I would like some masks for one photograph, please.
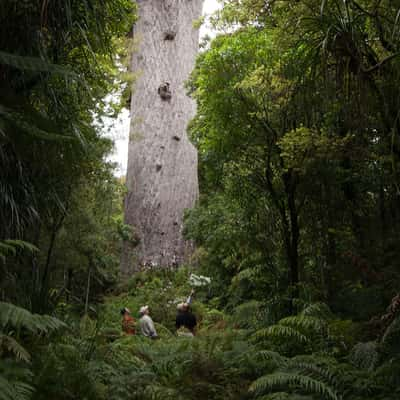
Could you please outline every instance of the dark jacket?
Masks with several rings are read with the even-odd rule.
[[[178,329],[183,326],[190,330],[192,333],[197,323],[195,315],[188,311],[183,311],[185,312],[179,312],[177,316],[176,317],[176,329]]]

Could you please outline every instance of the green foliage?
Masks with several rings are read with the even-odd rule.
[[[107,190],[109,194],[116,188],[107,182],[112,179],[112,165],[104,160],[113,145],[101,135],[102,116],[118,113],[122,106],[108,102],[106,97],[119,91],[125,80],[120,72],[128,45],[125,38],[135,19],[135,5],[127,0],[112,0],[105,5],[101,2],[82,3],[62,2],[56,5],[27,1],[20,7],[15,7],[14,1],[8,0],[2,3],[0,46],[0,93],[0,242],[8,239],[28,242],[41,250],[38,254],[13,257],[9,257],[3,267],[1,286],[3,298],[15,301],[41,311],[51,309],[61,296],[53,296],[51,288],[56,287],[61,294],[69,290],[70,284],[60,284],[60,276],[64,272],[53,265],[56,244],[65,221],[76,216],[82,206],[87,213],[93,202],[82,200],[83,186],[90,187],[95,181],[98,196]],[[16,279],[29,282],[20,287],[14,283]],[[70,235],[83,235],[88,233],[74,231]],[[81,202],[75,201],[82,194]],[[98,271],[100,262],[95,262]]]
[[[0,333],[0,353],[4,353],[12,355],[16,359],[21,361],[30,362],[30,355],[25,348],[18,343],[13,337]]]
[[[255,335],[256,339],[261,339],[267,337],[276,337],[280,339],[288,340],[289,339],[293,339],[299,342],[303,343],[308,341],[306,336],[301,333],[297,330],[289,326],[273,325],[273,326],[257,331]]]
[[[296,386],[307,392],[322,396],[322,398],[326,398],[334,400],[338,400],[338,396],[330,387],[319,381],[309,377],[301,375],[285,373],[282,372],[273,374],[260,378],[251,385],[250,390],[255,392],[257,394],[261,394],[283,386],[296,387]]]
[[[256,300],[252,300],[243,303],[235,307],[234,311],[230,319],[231,323],[239,328],[244,328],[253,330],[267,322],[267,315],[268,309],[266,304]]]
[[[19,333],[24,328],[32,334],[46,334],[62,328],[66,328],[66,325],[61,321],[52,317],[44,315],[32,314],[28,310],[21,308],[9,303],[0,302],[0,329],[3,331],[11,329],[12,330],[16,329]]]
[[[0,63],[23,71],[46,72],[55,73],[63,75],[70,75],[74,76],[74,74],[66,68],[55,64],[50,64],[39,58],[31,57],[25,57],[1,51],[0,54]]]
[[[219,35],[199,57],[190,82],[191,93],[198,103],[197,115],[190,128],[192,138],[199,150],[202,197],[198,208],[188,213],[187,233],[202,249],[200,264],[214,279],[213,287],[225,287],[232,281],[231,302],[235,296],[248,300],[248,292],[259,300],[266,293],[282,298],[308,296],[307,302],[323,299],[350,318],[367,319],[380,312],[385,300],[383,282],[389,280],[392,292],[398,289],[392,244],[399,232],[397,213],[392,207],[397,197],[399,132],[397,123],[398,97],[393,90],[399,83],[398,43],[390,39],[398,27],[398,6],[388,2],[342,1],[303,0],[288,7],[284,2],[243,1],[229,0],[214,18],[214,23],[228,33]],[[294,306],[287,302],[277,319]]]
[[[5,263],[7,255],[11,255],[14,256],[17,254],[17,250],[27,251],[31,253],[37,252],[39,249],[35,246],[30,243],[20,240],[2,240],[4,241],[0,241],[0,262],[1,260],[4,264]]]
[[[0,360],[0,400],[27,400],[31,398],[34,388],[30,383],[32,374],[27,368],[22,367],[14,362],[7,360]]]
[[[9,303],[0,302],[0,393],[0,398],[6,400],[20,400],[30,399],[35,389],[32,380],[33,374],[29,368],[32,356],[22,341],[26,343],[34,341],[56,331],[67,328],[62,321],[49,316],[32,314],[28,311]]]
[[[59,399],[67,399],[72,395],[78,397],[90,399],[101,399],[105,397],[102,395],[103,389],[97,381],[98,376],[91,371],[91,364],[85,357],[85,353],[79,343],[74,344],[73,342],[69,344],[50,345],[46,355],[42,355],[42,359],[34,367],[41,370],[36,379],[35,384],[39,389],[33,398],[41,399],[45,399],[57,396]]]
[[[366,369],[371,372],[376,366],[379,360],[379,355],[377,347],[379,345],[375,342],[368,342],[364,343],[359,343],[354,346],[349,356],[351,362],[355,367],[360,368]]]
[[[298,315],[286,317],[280,320],[276,324],[257,330],[254,334],[254,339],[273,343],[280,351],[289,354],[296,353],[301,350],[307,352],[321,350],[327,350],[327,345],[326,341],[328,337],[328,319],[332,316],[330,311],[325,304],[318,303],[307,305]]]

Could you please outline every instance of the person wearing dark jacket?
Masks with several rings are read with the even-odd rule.
[[[186,336],[191,337],[195,336],[195,329],[197,322],[195,315],[190,311],[190,304],[192,299],[193,291],[186,301],[186,302],[178,304],[177,308],[178,312],[176,319],[176,327],[178,336]]]

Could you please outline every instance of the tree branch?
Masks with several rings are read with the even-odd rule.
[[[366,70],[362,69],[362,72],[367,74],[371,73],[380,68],[385,64],[390,61],[394,58],[400,55],[400,53],[398,52],[387,57],[382,60],[377,64],[372,67],[371,67]]]

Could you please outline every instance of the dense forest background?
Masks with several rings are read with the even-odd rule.
[[[102,135],[102,117],[117,115],[129,97],[129,88],[134,77],[122,71],[133,46],[130,33],[137,7],[129,0],[56,1],[2,0],[0,12],[0,399],[280,399],[295,400],[346,399],[397,400],[400,395],[400,243],[400,0],[304,0],[300,1],[228,0],[212,21],[222,34],[204,44],[187,88],[198,104],[197,115],[188,129],[199,151],[201,198],[196,208],[186,213],[186,236],[197,245],[191,261],[177,270],[142,271],[129,278],[118,276],[122,240],[138,241],[134,231],[123,223],[122,204],[125,191],[123,179],[114,177],[114,166],[106,160],[113,143]],[[193,308],[199,320],[198,336],[193,340],[174,336],[175,305],[190,291],[189,273],[209,275],[212,284],[198,288]],[[121,334],[119,309],[127,305],[135,312],[142,304],[149,304],[160,335],[159,341]]]

